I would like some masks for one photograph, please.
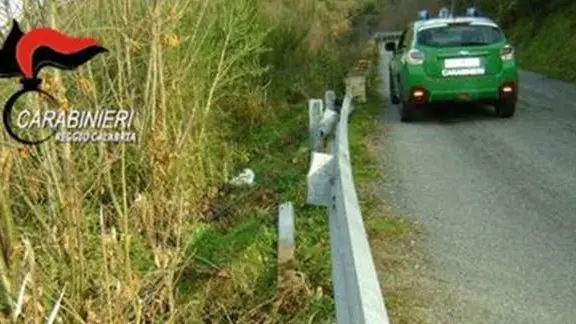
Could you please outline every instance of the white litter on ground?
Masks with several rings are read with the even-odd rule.
[[[254,171],[248,168],[246,168],[237,176],[232,179],[229,183],[235,186],[250,186],[254,184],[255,176],[255,175]]]

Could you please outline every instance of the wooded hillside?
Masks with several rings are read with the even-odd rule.
[[[462,14],[468,7],[475,6],[480,10],[481,15],[486,15],[498,21],[505,30],[512,44],[516,46],[519,62],[523,68],[540,72],[552,77],[576,83],[576,58],[573,54],[576,50],[576,2],[568,0],[427,0],[390,0],[390,5],[382,8],[379,30],[397,30],[403,28],[407,23],[415,18],[418,10],[427,9],[434,15],[441,6],[454,7],[454,12]]]

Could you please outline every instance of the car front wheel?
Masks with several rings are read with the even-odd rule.
[[[503,102],[505,101],[496,103],[495,107],[497,116],[501,118],[509,118],[514,116],[516,108],[516,104],[515,103],[507,102]]]

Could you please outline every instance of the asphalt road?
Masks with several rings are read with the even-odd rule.
[[[427,294],[432,299],[434,323],[509,323],[576,324],[576,87],[523,70],[520,74],[520,99],[516,116],[510,119],[499,119],[484,107],[441,107],[423,115],[420,121],[408,124],[400,124],[397,107],[387,101],[383,110],[384,131],[379,140],[385,176],[382,192],[397,210],[420,221],[427,233],[423,248],[431,260],[425,273],[437,283]],[[381,68],[384,84],[382,91],[387,95],[387,72],[388,54],[383,54]],[[447,295],[453,296],[453,302],[447,303]]]

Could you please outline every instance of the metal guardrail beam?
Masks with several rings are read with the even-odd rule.
[[[308,204],[329,207],[329,225],[332,254],[332,270],[336,308],[337,324],[388,324],[389,320],[374,264],[353,180],[348,139],[348,118],[353,109],[352,97],[349,93],[344,98],[335,126],[326,128],[329,132],[321,134],[321,142],[331,135],[335,135],[332,141],[330,153],[322,153],[317,151],[316,147],[324,145],[317,145],[311,147],[312,155],[310,171],[308,175]],[[334,107],[335,96],[327,93],[325,107]],[[330,112],[324,110],[324,120],[328,120],[330,116],[335,116]],[[309,108],[314,110],[312,102],[319,99],[311,99]],[[310,121],[315,125],[322,125],[317,121]],[[310,113],[311,117],[318,114]]]
[[[373,34],[373,38],[374,38],[379,41],[394,41],[398,40],[401,36],[402,35],[402,31],[388,31],[386,32],[377,32]]]

